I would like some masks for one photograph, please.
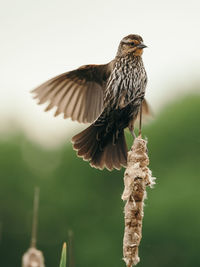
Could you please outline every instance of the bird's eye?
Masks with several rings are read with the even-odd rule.
[[[133,42],[131,42],[131,46],[134,46],[136,44]]]

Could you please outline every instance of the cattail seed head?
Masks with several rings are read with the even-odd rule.
[[[124,183],[125,187],[122,195],[122,199],[126,202],[124,210],[125,226],[124,236],[123,243],[123,254],[125,263],[127,267],[131,267],[132,265],[136,265],[140,260],[138,253],[138,249],[142,236],[142,225],[144,201],[146,197],[146,186],[152,187],[155,183],[151,173],[150,169],[147,167],[149,163],[149,159],[147,153],[147,141],[143,140],[142,138],[138,137],[134,141],[131,151],[128,152],[127,168],[125,172],[124,179]]]
[[[35,248],[29,248],[27,252],[23,255],[22,260],[22,267],[45,267],[44,262],[44,258],[42,252],[38,250]]]

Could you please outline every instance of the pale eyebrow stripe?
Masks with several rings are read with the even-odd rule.
[[[123,43],[130,43],[134,41],[130,39],[129,39],[127,40],[122,40]]]
[[[127,40],[122,40],[122,43],[129,44],[133,43],[134,41],[135,44],[139,44],[140,42],[136,40],[129,39]]]

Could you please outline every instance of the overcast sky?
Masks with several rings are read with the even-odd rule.
[[[30,91],[44,81],[60,73],[76,68],[81,65],[93,63],[106,63],[114,57],[120,40],[125,36],[131,33],[140,34],[149,48],[145,50],[143,57],[149,80],[146,96],[155,111],[159,110],[166,102],[179,95],[183,95],[190,88],[190,84],[198,82],[200,66],[200,0],[195,0],[173,0],[163,1],[155,0],[145,1],[125,0],[121,1],[113,0],[103,0],[99,1],[91,0],[82,1],[60,0],[53,1],[49,0],[16,0],[10,1],[1,1],[0,12],[0,69],[1,73],[0,86],[0,122],[3,129],[11,126],[14,121],[32,138],[45,145],[50,143],[54,145],[64,140],[75,131],[78,124],[67,120],[63,120],[61,115],[56,118],[52,117],[53,112],[43,113],[45,106],[37,106],[35,101],[31,98]]]

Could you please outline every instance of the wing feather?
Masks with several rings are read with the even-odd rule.
[[[103,102],[105,86],[107,81],[108,76],[110,75],[109,64],[104,65],[89,65],[83,66],[73,71],[68,72],[57,76],[44,83],[32,91],[35,95],[34,99],[35,98],[40,99],[38,104],[42,104],[46,102],[50,102],[49,103],[45,110],[46,112],[54,107],[58,107],[55,113],[55,117],[63,112],[65,118],[71,117],[71,119],[86,123],[95,121],[102,111],[103,107]]]

